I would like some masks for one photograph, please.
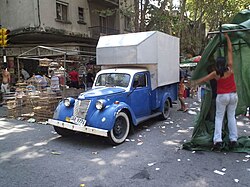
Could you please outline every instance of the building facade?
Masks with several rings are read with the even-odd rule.
[[[83,60],[84,63],[95,57],[95,50],[98,40],[101,35],[106,35],[132,32],[131,18],[127,12],[133,12],[133,0],[24,0],[20,1],[0,0],[0,24],[1,26],[10,30],[10,36],[9,45],[5,48],[8,61],[16,61],[16,57],[33,48],[39,45],[59,48],[63,48],[65,50],[74,50],[81,51],[81,54],[86,56],[83,58],[78,58],[78,60]],[[47,50],[42,50],[43,56],[50,55],[51,51]],[[0,56],[4,56],[2,50],[0,50]],[[36,50],[33,55],[37,55]],[[0,62],[4,59],[1,57]]]

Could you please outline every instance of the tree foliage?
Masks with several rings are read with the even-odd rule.
[[[218,30],[220,23],[229,23],[233,16],[243,9],[250,8],[250,0],[179,0],[177,5],[175,0],[134,0],[135,8],[135,17],[134,21],[135,31],[158,30],[181,38],[181,49],[182,53],[191,53],[192,55],[196,55],[200,53],[206,44],[206,36],[205,31]]]
[[[209,32],[218,28],[220,23],[229,23],[234,15],[235,15],[240,11],[247,8],[250,8],[250,0],[187,0],[187,7],[186,12],[189,13],[188,18],[194,21],[200,21],[207,24],[206,25],[206,26]]]

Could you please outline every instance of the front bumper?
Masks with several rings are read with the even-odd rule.
[[[108,131],[106,130],[90,127],[86,126],[82,126],[76,125],[75,124],[61,121],[52,119],[48,119],[48,124],[59,127],[69,129],[75,131],[82,132],[90,134],[99,135],[99,136],[108,137]]]

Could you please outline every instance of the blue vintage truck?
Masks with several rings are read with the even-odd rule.
[[[82,93],[75,99],[71,97],[63,99],[58,105],[54,113],[53,119],[48,119],[48,124],[53,125],[56,132],[63,136],[71,135],[76,132],[82,132],[107,137],[113,145],[120,144],[124,142],[133,126],[137,126],[140,123],[153,117],[159,116],[163,120],[168,118],[173,101],[177,100],[177,96],[179,76],[179,39],[175,37],[156,31],[145,32],[105,36],[100,37],[97,47],[97,64],[102,66],[102,70],[97,73],[92,89]]]

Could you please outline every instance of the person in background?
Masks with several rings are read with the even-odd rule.
[[[188,110],[184,101],[184,96],[185,88],[184,81],[186,76],[185,75],[184,69],[183,71],[180,67],[180,80],[178,88],[178,98],[180,102],[181,107],[179,107],[181,108],[177,110],[180,111],[186,112]]]
[[[79,76],[78,72],[74,69],[70,72],[69,73],[69,77],[71,82],[70,83],[70,87],[79,88]]]
[[[45,73],[42,73],[42,77],[38,80],[38,83],[43,91],[45,89],[49,86],[50,83],[50,80],[46,75]]]
[[[88,89],[92,87],[94,80],[94,76],[91,69],[88,69],[87,73],[86,78],[87,87]]]
[[[51,83],[50,86],[52,91],[58,93],[60,92],[60,90],[59,77],[55,75],[54,70],[50,70],[49,73],[51,77],[50,82]]]
[[[21,73],[23,77],[24,80],[28,80],[30,78],[30,74],[25,70],[23,65],[21,65]]]
[[[29,83],[30,83],[36,87],[36,89],[40,91],[44,89],[48,86],[49,79],[47,78],[45,74],[41,75],[39,71],[37,74],[33,73],[32,77],[26,81]]]
[[[215,127],[213,141],[214,145],[212,149],[218,151],[220,151],[222,147],[222,127],[225,111],[227,114],[229,134],[229,140],[230,138],[229,147],[232,148],[237,145],[238,134],[237,133],[237,126],[236,122],[235,113],[238,101],[238,98],[236,90],[236,84],[234,79],[233,62],[233,57],[232,44],[230,39],[227,33],[224,34],[227,44],[227,65],[225,57],[218,57],[216,61],[216,69],[206,76],[199,79],[191,82],[191,85],[196,86],[210,80],[215,79],[217,80],[217,87],[216,106],[215,123]]]
[[[31,94],[30,93],[34,94],[36,91],[36,89],[34,85],[33,86],[31,82],[28,82],[30,83],[26,86],[26,90],[27,94]]]
[[[7,68],[8,67],[2,67],[2,78],[1,91],[2,93],[6,93],[10,91],[9,87],[10,79],[10,74]]]

